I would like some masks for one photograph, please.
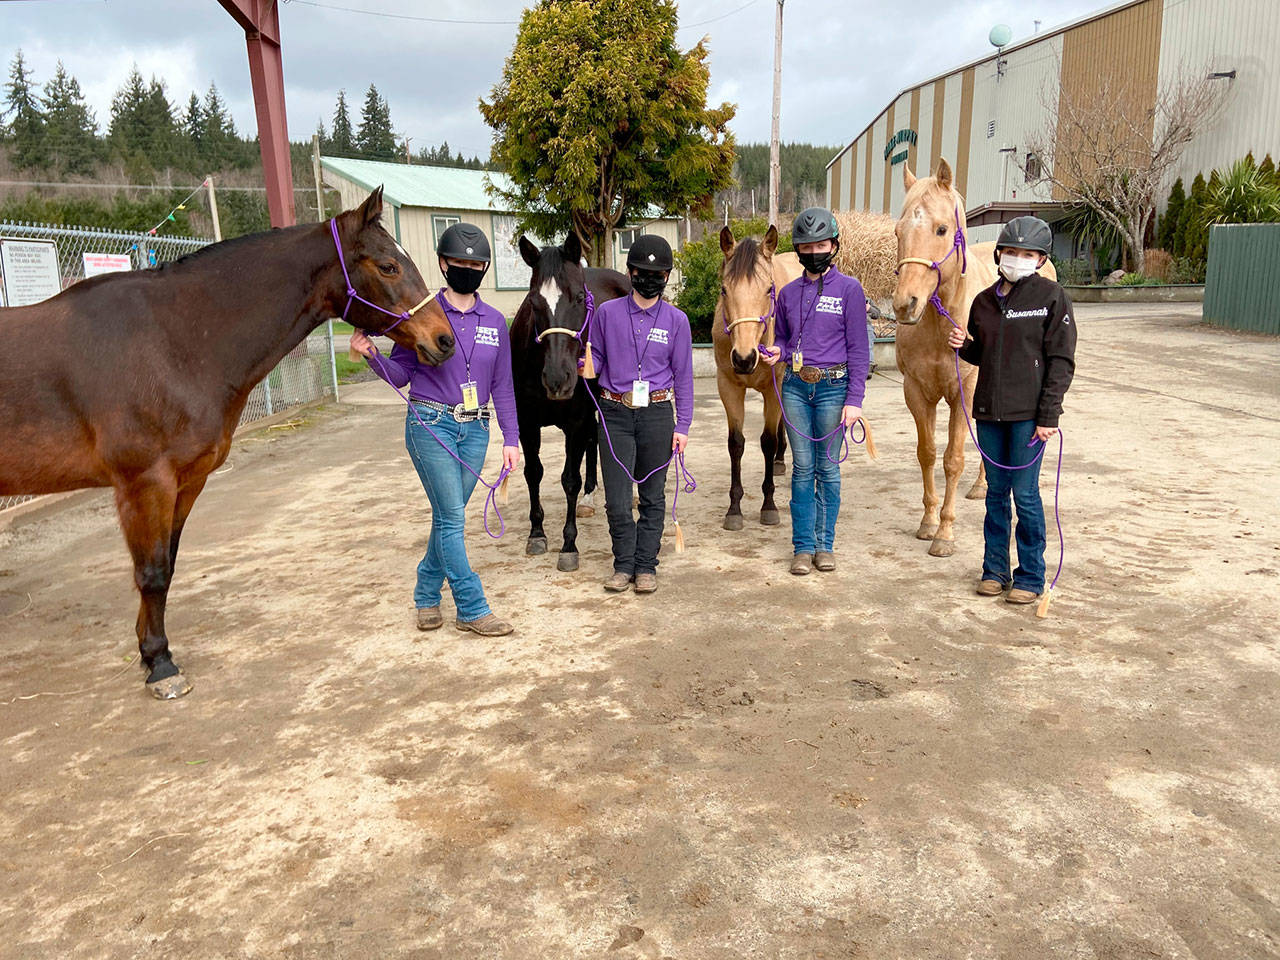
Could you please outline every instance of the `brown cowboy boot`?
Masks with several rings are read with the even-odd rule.
[[[456,620],[455,625],[458,630],[474,632],[482,636],[489,637],[505,636],[513,632],[513,626],[509,623],[500,619],[492,612],[482,617],[471,621]]]
[[[427,631],[437,629],[441,627],[443,623],[443,619],[440,608],[438,605],[433,607],[417,608],[417,628],[422,631]]]

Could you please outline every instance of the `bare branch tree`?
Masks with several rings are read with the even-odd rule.
[[[1066,202],[1086,205],[1118,230],[1131,253],[1134,267],[1140,273],[1146,267],[1144,238],[1169,175],[1192,140],[1210,124],[1225,104],[1226,90],[1222,84],[1208,79],[1208,69],[1184,70],[1155,93],[1154,103],[1134,80],[1102,75],[1094,89],[1078,93],[1056,88],[1042,92],[1046,119],[1041,129],[1029,137],[1028,152],[1040,162],[1040,179],[1050,182]]]

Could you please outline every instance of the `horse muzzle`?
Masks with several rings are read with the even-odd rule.
[[[894,304],[894,313],[897,323],[904,325],[915,325],[919,323],[924,311],[925,302],[913,295],[907,300],[899,301],[895,299]]]
[[[735,373],[739,375],[748,375],[755,370],[759,362],[759,353],[758,349],[753,349],[750,353],[745,356],[741,355],[736,349],[731,351],[731,364]]]
[[[452,337],[442,336],[437,339],[436,348],[432,349],[420,342],[416,345],[419,357],[427,364],[431,366],[440,366],[452,357],[456,349],[456,345]]]

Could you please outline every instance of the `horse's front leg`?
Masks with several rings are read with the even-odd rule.
[[[780,516],[774,500],[775,486],[774,476],[780,454],[780,444],[784,443],[783,432],[780,428],[781,412],[777,397],[771,390],[762,391],[765,410],[765,424],[760,439],[760,444],[764,459],[764,478],[762,486],[763,502],[760,515],[760,522],[765,525],[776,525],[780,523]]]
[[[580,518],[586,518],[594,516],[594,492],[597,487],[597,458],[598,442],[596,430],[595,415],[592,411],[583,429],[586,433],[585,459],[586,463],[585,480],[582,497],[576,507],[576,516]]]
[[[948,398],[950,409],[948,425],[948,441],[943,458],[945,478],[945,491],[941,509],[940,524],[929,550],[929,555],[937,557],[948,557],[954,553],[955,543],[954,522],[958,486],[964,467],[964,448],[966,433],[964,416],[959,407],[959,395]]]
[[[726,414],[728,429],[728,447],[731,469],[730,502],[723,523],[724,529],[734,531],[741,530],[744,524],[741,512],[741,500],[744,493],[741,480],[741,461],[745,448],[743,425],[745,414],[745,387],[728,377],[722,372],[717,373],[717,386]]]
[[[178,489],[173,472],[166,463],[115,487],[116,502],[122,530],[134,562],[135,582],[140,594],[140,607],[136,625],[141,661],[147,672],[146,687],[157,699],[172,699],[183,696],[192,689],[192,685],[181,673],[170,653],[164,622],[167,593],[171,582],[176,542],[174,535]]]
[[[932,540],[937,532],[939,525],[938,500],[934,476],[934,468],[936,460],[936,446],[934,436],[936,417],[936,402],[928,399],[919,383],[907,375],[904,379],[904,398],[915,422],[917,433],[917,457],[922,475],[924,513],[916,534],[917,539]]]
[[[519,424],[520,440],[524,455],[524,475],[529,492],[530,504],[529,512],[530,532],[526,545],[526,554],[531,556],[545,554],[547,550],[547,539],[543,529],[544,513],[540,500],[540,484],[543,474],[543,468],[540,460],[541,428],[538,424],[521,420]]]
[[[579,567],[579,555],[576,544],[577,529],[575,504],[582,486],[581,471],[585,450],[584,430],[582,425],[577,425],[565,431],[565,463],[561,478],[561,484],[565,494],[567,505],[562,547],[557,562],[557,569],[563,572],[576,571]]]

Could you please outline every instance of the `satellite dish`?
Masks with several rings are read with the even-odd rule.
[[[989,42],[998,49],[1002,48],[1010,43],[1012,39],[1013,33],[1012,29],[1007,25],[1003,24],[997,24],[991,30],[989,34]]]

